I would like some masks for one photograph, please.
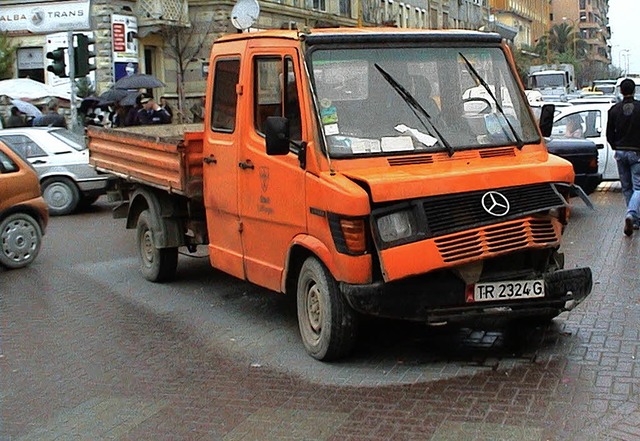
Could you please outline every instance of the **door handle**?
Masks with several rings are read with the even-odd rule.
[[[240,168],[244,170],[249,169],[254,169],[254,166],[250,160],[245,160],[247,161],[241,162],[238,164]]]
[[[48,163],[44,160],[36,160],[31,163],[31,164],[35,164],[37,165],[41,164],[45,164]]]
[[[215,164],[217,163],[217,159],[212,155],[207,156],[209,157],[204,157],[203,160],[204,163],[209,164]]]

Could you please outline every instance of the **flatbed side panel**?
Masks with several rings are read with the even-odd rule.
[[[125,179],[146,184],[169,192],[183,195],[192,198],[202,199],[202,132],[181,133],[179,137],[174,135],[162,137],[138,132],[129,132],[121,129],[115,130],[90,128],[88,132],[89,136],[90,163],[100,170],[110,172]]]

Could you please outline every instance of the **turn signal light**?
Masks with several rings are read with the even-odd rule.
[[[366,250],[366,245],[365,224],[363,219],[340,219],[340,225],[347,249],[354,254],[363,254]]]

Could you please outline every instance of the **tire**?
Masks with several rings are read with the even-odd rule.
[[[303,264],[298,278],[297,291],[297,310],[299,327],[303,343],[310,356],[322,361],[327,361],[339,359],[349,354],[355,345],[358,324],[356,313],[348,304],[340,291],[336,282],[324,265],[316,257],[309,257]]]
[[[49,213],[53,216],[65,215],[73,212],[77,207],[81,198],[79,190],[73,181],[64,177],[53,178],[45,179],[42,184],[42,193],[49,209]]]
[[[141,272],[146,279],[153,282],[165,282],[174,278],[177,270],[178,254],[178,248],[156,248],[150,221],[151,217],[149,210],[145,210],[140,213],[137,223],[137,243],[140,261],[140,268]]]
[[[0,264],[10,269],[17,269],[29,265],[36,257],[40,250],[42,242],[42,231],[37,221],[29,215],[24,213],[14,213],[0,221]]]

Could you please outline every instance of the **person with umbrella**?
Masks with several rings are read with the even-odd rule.
[[[23,113],[15,106],[13,106],[10,111],[12,115],[8,117],[5,123],[5,128],[27,127],[28,125],[25,117]]]
[[[58,113],[59,104],[57,99],[51,98],[47,104],[47,113],[42,115],[35,118],[33,122],[33,126],[42,126],[46,127],[49,126],[66,128],[67,126],[64,116]]]

